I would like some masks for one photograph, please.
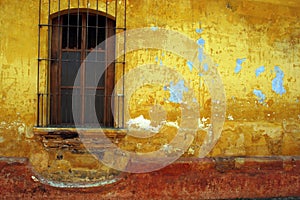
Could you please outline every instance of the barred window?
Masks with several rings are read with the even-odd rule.
[[[69,10],[67,14],[61,14],[52,17],[51,44],[50,88],[50,125],[58,126],[63,125],[73,126],[74,122],[72,110],[72,103],[80,110],[81,116],[76,121],[88,126],[92,126],[100,123],[101,126],[109,127],[113,127],[113,120],[111,108],[112,93],[114,85],[114,65],[112,64],[106,68],[106,58],[108,53],[114,54],[114,43],[107,43],[105,39],[115,34],[115,24],[114,20],[98,14],[82,10],[79,13],[76,8],[73,12]],[[72,102],[72,94],[80,96],[77,102]],[[95,109],[97,116],[96,120],[89,114]],[[99,72],[105,68],[105,72],[101,77],[98,81]],[[80,81],[74,84],[75,79],[78,74]],[[84,62],[89,54],[89,63]],[[92,95],[96,89],[96,96]],[[88,70],[89,67],[95,71]]]
[[[49,131],[72,128],[76,124],[83,128],[98,128],[100,123],[101,128],[124,128],[124,96],[125,92],[124,79],[122,79],[122,84],[115,88],[116,74],[124,76],[126,63],[125,58],[126,40],[118,40],[118,45],[115,44],[117,40],[111,39],[125,34],[126,28],[126,0],[113,1],[103,0],[90,0],[86,1],[76,0],[39,0],[38,35],[38,48],[37,83],[37,121],[36,126],[39,131]],[[116,58],[116,52],[123,52],[124,56]]]

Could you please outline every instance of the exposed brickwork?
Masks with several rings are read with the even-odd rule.
[[[12,159],[4,158],[0,160],[0,185],[1,183],[0,195],[2,199],[18,198],[27,199],[39,199],[43,198],[62,199],[70,198],[77,199],[186,199],[247,198],[270,197],[300,196],[300,159],[295,157],[293,158],[276,158],[232,158],[228,159],[224,158],[212,159],[182,159],[171,165],[161,170],[155,172],[142,174],[126,174],[119,182],[108,185],[90,188],[57,188],[45,185],[33,179],[34,174],[31,169],[30,165],[26,159]]]

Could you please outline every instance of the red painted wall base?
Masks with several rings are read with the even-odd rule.
[[[32,176],[35,176],[27,159],[15,158],[0,158],[0,199],[12,198],[39,199],[45,198],[50,199],[138,199],[215,199],[242,198],[279,197],[293,196],[294,197],[300,197],[300,161],[299,157],[248,158],[231,158],[181,159],[175,163],[161,170],[149,173],[141,174],[125,174],[118,182],[102,186],[87,188],[58,188],[47,185],[35,180]]]

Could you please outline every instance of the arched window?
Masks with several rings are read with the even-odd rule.
[[[114,56],[115,48],[113,42],[108,43],[105,39],[115,34],[115,21],[109,17],[87,10],[76,10],[73,12],[64,13],[62,12],[52,18],[51,42],[50,85],[50,116],[49,125],[56,126],[70,126],[74,125],[74,121],[72,111],[72,103],[76,105],[80,111],[81,115],[79,120],[82,125],[88,126],[92,126],[100,123],[101,126],[109,127],[113,127],[113,120],[111,106],[112,93],[114,85],[114,72],[115,74],[114,63],[107,67],[105,72],[98,82],[97,75],[101,69],[105,68],[108,57]],[[72,92],[80,97],[78,102],[72,102]],[[97,114],[97,120],[93,119],[90,114],[94,108]],[[91,63],[87,63],[83,62],[88,55],[92,59]],[[80,75],[80,83],[74,84],[77,74]],[[94,71],[88,73],[87,67],[93,66]],[[96,96],[90,94],[96,90]]]

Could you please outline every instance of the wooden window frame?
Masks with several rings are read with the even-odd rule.
[[[84,61],[88,52],[93,51],[105,54],[105,67],[108,60],[113,60],[115,53],[115,42],[111,40],[105,42],[105,49],[88,49],[87,46],[88,41],[87,30],[87,16],[102,16],[105,21],[105,39],[115,34],[115,20],[102,13],[101,12],[83,9],[76,9],[58,13],[57,13],[51,17],[50,22],[51,20],[51,55],[50,78],[50,94],[51,92],[50,101],[50,126],[73,126],[75,123],[63,123],[61,111],[64,109],[61,104],[62,100],[62,94],[61,92],[63,88],[68,89],[67,86],[63,86],[61,82],[62,58],[62,52],[80,52],[81,56],[80,58],[81,70],[81,82],[78,88],[74,86],[68,86],[71,89],[79,89],[81,97],[81,112],[80,121],[82,126],[86,125],[85,107],[86,86],[85,79],[85,65]],[[93,88],[97,90],[104,90],[103,121],[99,122],[101,126],[108,127],[114,127],[114,122],[111,107],[111,100],[113,100],[113,91],[115,79],[115,66],[113,62],[105,69],[105,83],[103,88]],[[76,14],[81,16],[81,26],[77,25],[81,31],[81,48],[69,49],[67,45],[66,49],[62,49],[63,17],[67,17],[71,14]]]

